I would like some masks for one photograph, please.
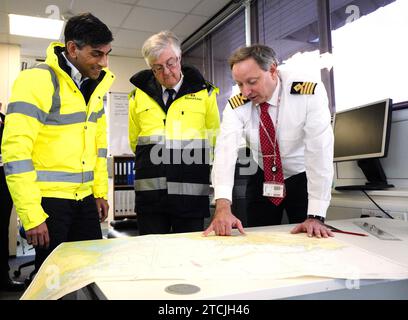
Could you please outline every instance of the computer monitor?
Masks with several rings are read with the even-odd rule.
[[[394,187],[388,183],[379,159],[387,156],[390,135],[392,112],[392,99],[385,99],[383,100],[371,103],[336,113],[334,124],[334,162],[357,160],[358,165],[362,170],[368,181],[365,185],[351,186],[339,186],[335,188],[338,190],[373,190]]]

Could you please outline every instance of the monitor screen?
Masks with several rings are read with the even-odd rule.
[[[336,113],[334,125],[334,162],[344,161],[385,157],[387,155],[391,121],[392,99],[387,99],[361,106]]]

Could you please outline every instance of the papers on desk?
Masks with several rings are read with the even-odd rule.
[[[56,299],[96,281],[178,279],[190,283],[196,280],[215,279],[223,280],[258,279],[279,279],[308,276],[348,279],[397,279],[408,278],[408,267],[334,238],[321,239],[310,238],[305,234],[292,235],[286,232],[248,232],[246,236],[219,237],[215,236],[204,237],[199,233],[164,235],[153,235],[125,238],[64,243],[55,249],[43,264],[35,278],[21,299]]]

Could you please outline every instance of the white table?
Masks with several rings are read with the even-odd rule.
[[[218,281],[200,280],[188,283],[200,287],[200,292],[188,295],[171,294],[165,291],[166,287],[184,282],[177,280],[150,280],[128,281],[100,281],[87,286],[94,298],[103,299],[132,299],[136,300],[149,299],[155,300],[232,299],[357,299],[408,299],[408,279],[396,280],[361,280],[357,281],[312,277],[303,277],[279,280],[260,280]],[[362,233],[367,233],[354,224],[355,221],[363,221],[373,224],[387,232],[401,239],[403,241],[393,241],[381,240],[373,235],[362,237],[336,233],[335,237],[345,242],[382,256],[404,265],[408,266],[408,223],[403,221],[387,219],[371,218],[364,219],[354,219],[330,221],[330,224],[340,229]],[[267,227],[255,228],[259,230],[289,231],[294,225],[283,225]]]

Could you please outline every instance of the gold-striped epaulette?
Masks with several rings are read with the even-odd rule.
[[[229,104],[230,104],[232,109],[234,109],[245,104],[245,103],[249,101],[249,99],[243,96],[242,93],[240,93],[234,96],[229,99],[228,100]]]
[[[291,94],[306,94],[310,95],[311,93],[312,95],[314,94],[317,83],[311,82],[293,82],[291,88]]]

